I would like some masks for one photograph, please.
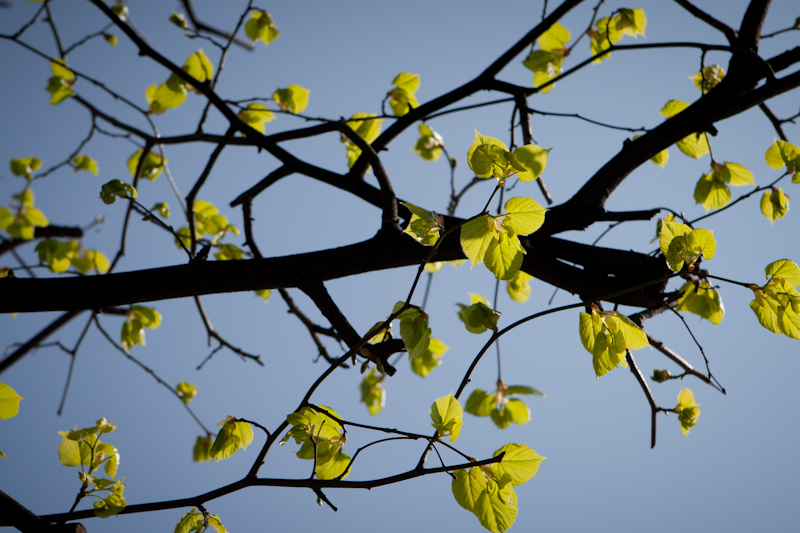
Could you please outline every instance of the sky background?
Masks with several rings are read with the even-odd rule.
[[[475,458],[488,457],[505,443],[523,443],[547,458],[534,479],[517,489],[520,510],[513,530],[790,531],[798,524],[800,357],[798,342],[762,329],[749,307],[751,291],[724,284],[725,319],[719,326],[685,315],[727,396],[693,379],[650,385],[660,407],[674,407],[680,389],[691,387],[703,413],[686,439],[675,415],[658,417],[658,447],[650,450],[650,409],[632,373],[619,367],[596,382],[590,356],[579,343],[577,310],[546,316],[502,338],[505,383],[535,386],[549,397],[524,399],[533,413],[530,423],[500,431],[487,419],[467,415],[456,447]],[[286,2],[266,5],[282,34],[278,40],[251,53],[234,47],[217,91],[228,100],[270,96],[276,88],[296,83],[311,90],[307,116],[336,119],[360,112],[376,113],[395,76],[402,71],[421,75],[420,104],[471,80],[540,20],[542,2]],[[199,428],[172,394],[122,356],[92,327],[81,348],[63,416],[56,417],[70,358],[55,347],[30,354],[0,377],[24,397],[18,417],[0,422],[0,447],[11,459],[0,463],[0,489],[39,515],[68,511],[79,488],[76,470],[58,464],[59,431],[113,417],[119,428],[105,439],[119,448],[128,504],[194,496],[244,477],[265,438],[258,430],[252,447],[219,464],[193,464],[190,453]],[[199,372],[194,368],[212,351],[192,300],[155,301],[164,323],[131,353],[172,385],[188,380],[200,389],[192,407],[209,428],[230,414],[276,428],[324,368],[306,331],[275,292],[267,305],[250,292],[202,297],[213,324],[231,343],[264,358],[264,368],[222,350]],[[206,503],[231,531],[291,530],[482,531],[477,519],[454,502],[448,475],[439,474],[372,490],[326,490],[339,512],[317,507],[309,489],[252,488]],[[470,291],[492,297],[496,280],[483,266],[456,269],[448,266],[434,276],[428,306],[433,334],[450,346],[441,366],[423,381],[401,360],[398,375],[386,381],[387,406],[374,418],[359,401],[357,370],[336,371],[311,399],[332,407],[347,420],[430,433],[429,404],[454,390],[487,337],[468,334],[456,317],[456,302],[468,303]],[[688,78],[700,69],[699,50],[620,51],[558,83],[552,92],[528,99],[532,109],[581,115],[620,126],[653,128],[664,119],[658,112],[671,98],[692,102],[701,95]],[[255,233],[263,255],[278,256],[346,245],[372,237],[380,225],[380,211],[336,189],[299,175],[279,182],[254,201]],[[44,89],[51,74],[48,62],[6,40],[0,42],[0,161],[35,154],[48,167],[66,158],[90,129],[90,114],[71,99],[53,108]],[[127,141],[97,134],[82,152],[98,160],[100,176],[63,169],[33,184],[37,205],[54,224],[85,226],[100,214],[108,222],[86,233],[83,243],[112,257],[119,244],[124,205],[104,205],[97,197],[103,182],[129,178],[125,162],[137,148]],[[760,214],[758,194],[703,224],[717,238],[717,255],[703,265],[715,275],[761,284],[765,265],[780,258],[799,260],[797,212],[772,224]],[[565,118],[533,116],[534,140],[552,150],[543,176],[557,204],[565,201],[633,135]],[[689,159],[672,146],[666,169],[647,163],[635,171],[609,199],[607,210],[635,210],[666,206],[695,219],[705,211],[693,201],[694,185],[711,161]],[[70,66],[105,81],[112,89],[145,107],[145,87],[166,81],[168,71],[138,53],[120,31],[116,49],[99,38],[70,54]],[[388,316],[395,301],[404,299],[417,271],[411,267],[326,282],[329,292],[359,333]],[[450,189],[447,162],[425,162],[412,152],[418,130],[409,127],[381,156],[398,197],[429,209],[445,212]],[[758,109],[718,123],[712,147],[716,160],[742,163],[762,186],[781,175],[763,161],[776,133]],[[279,166],[277,160],[249,147],[226,148],[199,197],[215,204],[239,228],[242,212],[226,207],[236,196]],[[445,116],[430,121],[460,164],[455,175],[460,188],[472,178],[465,157],[476,130],[507,142],[512,105],[503,104]],[[702,41],[725,45],[724,37],[669,1],[609,2],[598,11],[604,17],[619,7],[644,8],[648,18],[646,37],[634,42]],[[129,2],[132,19],[154,47],[179,65],[201,46],[215,64],[220,54],[209,42],[188,39],[167,20],[179,2]],[[185,256],[162,230],[134,220],[120,271],[183,264]],[[360,455],[348,480],[375,479],[414,467],[424,443],[402,442],[375,446]],[[91,4],[54,1],[54,15],[65,43],[73,43],[107,23]],[[170,531],[188,508],[83,522],[90,531]],[[336,134],[281,145],[295,155],[336,172],[346,172],[346,151]],[[644,324],[648,331],[701,370],[704,360],[679,319],[666,313]],[[183,195],[191,189],[213,145],[168,146],[169,167]],[[307,478],[311,462],[298,460],[294,443],[272,448],[260,473],[264,477]],[[603,246],[649,252],[656,220],[623,224],[601,240]],[[154,119],[162,136],[194,132],[204,100],[191,94],[184,105]],[[2,346],[25,342],[59,314],[0,316]],[[521,305],[500,293],[501,326],[547,308],[553,288],[534,279],[531,300]],[[144,129],[145,120],[82,79],[75,90],[107,112]],[[197,1],[198,15],[219,27],[232,28],[244,3]],[[138,187],[141,203],[169,202],[175,227],[181,225],[178,204],[165,177]],[[764,27],[765,34],[791,25],[800,12],[794,0],[775,0]],[[746,1],[696,1],[698,6],[738,28]],[[0,33],[14,33],[39,6],[17,0],[0,16]],[[480,363],[463,399],[475,388],[494,390],[497,368],[493,350]],[[482,183],[466,195],[456,214],[467,217],[480,211],[492,187]],[[588,27],[593,3],[584,3],[561,20],[575,38]],[[680,370],[652,348],[633,353],[644,375],[656,368]],[[800,43],[800,31],[762,41],[762,57],[769,58]],[[25,184],[0,167],[0,205],[7,205]],[[23,38],[51,55],[55,50],[47,25],[38,23]],[[532,73],[522,66],[523,53],[498,78],[529,87]],[[52,338],[72,348],[88,316],[81,315]],[[770,103],[779,118],[796,114],[798,91]],[[266,127],[269,133],[306,126],[302,118],[280,115]],[[598,224],[562,237],[590,243],[609,226]],[[345,453],[381,437],[353,429]],[[326,325],[302,292],[289,290],[306,314]],[[535,184],[519,184],[512,193],[544,202]],[[589,55],[586,37],[564,65],[568,68]],[[102,325],[118,338],[123,318],[102,315]],[[213,112],[206,131],[223,134],[225,123]],[[578,298],[559,290],[551,305],[573,304]],[[727,65],[727,54],[708,53],[705,63]],[[462,102],[472,104],[499,97],[483,92]],[[36,264],[31,243],[18,250],[27,261]],[[787,123],[789,141],[799,144],[798,126]],[[800,197],[800,188],[784,180],[786,194]],[[442,454],[448,465],[461,462],[454,453]],[[7,254],[0,266],[18,266]],[[751,188],[733,188],[734,199]]]

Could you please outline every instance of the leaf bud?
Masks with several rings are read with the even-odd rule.
[[[667,370],[655,369],[651,378],[655,382],[660,383],[664,382],[668,380],[672,377],[669,371]]]

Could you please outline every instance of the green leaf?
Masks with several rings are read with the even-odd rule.
[[[779,169],[786,165],[787,172],[793,172],[797,173],[800,169],[800,149],[796,146],[788,142],[776,139],[771,147],[767,151],[765,155],[766,162],[772,169]],[[797,184],[797,176],[795,176],[792,181]]]
[[[534,277],[519,269],[516,274],[509,280],[507,282],[506,288],[509,295],[513,300],[519,303],[523,303],[529,299],[531,292],[531,287],[529,281]]]
[[[460,243],[463,251],[466,256],[471,262],[471,268],[484,261],[487,249],[495,237],[496,228],[495,219],[487,215],[483,216],[479,216],[467,222],[461,226],[460,237]]]
[[[537,43],[542,50],[553,51],[564,49],[571,38],[570,32],[563,26],[560,23],[556,22],[537,39]]]
[[[81,457],[79,441],[71,440],[64,436],[58,448],[58,455],[61,464],[68,467],[73,467],[81,465]],[[58,433],[64,435],[63,431]]]
[[[743,186],[747,185],[756,186],[752,172],[743,166],[735,163],[726,162],[722,165],[723,169],[721,171],[726,182],[734,186]],[[716,166],[720,166],[717,163]]]
[[[149,104],[149,112],[158,115],[163,114],[167,109],[179,107],[186,100],[187,92],[187,86],[181,81],[172,84],[168,82],[164,83],[159,86],[153,84],[148,87],[145,92],[146,99]],[[180,80],[176,76],[175,80]]]
[[[689,430],[696,425],[697,419],[700,415],[699,405],[695,402],[693,394],[691,390],[687,388],[681,391],[678,396],[678,400],[679,402],[675,409],[679,414],[679,419],[682,433],[686,436],[688,436]]]
[[[114,14],[122,21],[126,21],[129,14],[129,10],[127,6],[122,2],[118,1],[111,9]]]
[[[412,212],[412,217],[409,222],[408,226],[403,232],[407,234],[425,246],[433,246],[438,240],[440,231],[444,229],[443,224],[443,219],[434,212],[429,212],[410,203],[404,202],[400,202],[404,205]]]
[[[688,235],[692,230],[689,226],[669,220],[662,220],[660,223],[659,237],[660,241],[660,249],[662,254],[666,255],[671,242],[675,237]]]
[[[185,72],[200,82],[204,82],[211,79],[214,73],[214,68],[210,61],[201,48],[195,53],[188,57],[182,69]]]
[[[545,214],[548,210],[530,198],[522,197],[515,197],[510,199],[506,202],[504,207],[508,214],[503,218],[503,226],[509,228],[517,235],[528,235],[538,230],[544,222]]]
[[[532,181],[538,178],[545,170],[548,156],[551,149],[544,149],[535,145],[525,145],[517,148],[513,153],[515,160],[526,170],[517,172],[518,177],[521,181],[526,182]]]
[[[141,177],[153,181],[159,176],[163,168],[168,162],[168,158],[163,158],[156,152],[150,151],[147,156],[142,166]],[[142,154],[142,150],[139,150],[131,156],[127,162],[128,169],[131,176],[135,178],[138,164]]]
[[[508,386],[506,392],[507,396],[512,396],[520,394],[525,395],[533,395],[537,396],[546,397],[546,395],[534,388],[529,386],[515,385],[513,386]]]
[[[470,167],[478,177],[485,178],[491,177],[496,169],[502,174],[511,163],[511,155],[504,143],[496,138],[488,137],[482,135],[476,130],[475,132],[476,136],[468,151],[467,159]]]
[[[379,136],[382,123],[382,119],[376,118],[374,114],[360,113],[356,113],[347,121],[347,125],[352,129],[368,143],[370,144]],[[361,150],[347,138],[343,136],[342,140],[347,148],[348,162],[349,169],[361,155]]]
[[[402,319],[400,323],[400,334],[405,344],[410,360],[423,355],[428,348],[430,342],[431,330],[428,326],[428,320],[427,315],[421,315],[414,319]]]
[[[792,287],[800,286],[800,267],[793,261],[787,259],[783,259],[770,263],[765,269],[766,277],[771,280],[774,278],[778,278],[784,280]]]
[[[385,404],[386,395],[382,383],[386,376],[378,375],[375,369],[371,369],[369,373],[365,376],[360,385],[361,399],[360,401],[366,404],[371,415],[374,415],[381,411]]]
[[[508,479],[513,485],[518,486],[527,482],[537,474],[540,463],[547,458],[538,454],[532,449],[526,446],[519,444],[507,444],[494,452],[493,457],[498,457],[501,453],[505,453],[501,462],[492,464],[491,469],[495,476],[495,480],[501,480]]]
[[[210,436],[198,436],[193,447],[193,462],[202,462],[212,460],[210,453],[210,450],[214,441]]]
[[[169,21],[179,28],[184,30],[188,30],[189,26],[185,16],[174,11],[169,18]]]
[[[676,303],[676,311],[687,311],[698,315],[717,325],[721,322],[724,316],[724,307],[718,292],[708,281],[704,281],[696,286],[691,282],[687,282],[679,289],[683,294]]]
[[[419,76],[408,73],[401,73],[393,80],[392,84],[395,85],[395,89],[390,90],[388,94],[393,112],[395,116],[404,116],[411,109],[419,106],[414,94],[418,88],[420,84]]]
[[[118,42],[116,35],[105,33],[103,33],[103,36],[106,41],[114,47],[116,47]]]
[[[489,416],[496,409],[497,399],[496,394],[489,394],[485,391],[481,389],[475,389],[470,395],[464,408],[467,412],[476,416],[483,417]]]
[[[187,533],[198,532],[202,530],[204,519],[203,514],[193,508],[181,518],[175,528],[174,533]]]
[[[694,193],[694,198],[697,204],[702,204],[707,212],[713,209],[718,209],[728,204],[731,199],[731,190],[724,182],[714,177],[714,173],[712,172],[701,177],[696,186]]]
[[[317,479],[325,480],[338,478],[345,470],[351,461],[349,456],[338,451],[331,459],[320,464],[318,460],[315,472]],[[347,477],[348,473],[343,476],[343,479]]]
[[[489,329],[496,331],[500,314],[481,301],[477,301],[468,306],[461,304],[457,304],[461,310],[457,313],[469,332],[477,334],[483,333]]]
[[[141,322],[143,326],[154,329],[158,328],[161,322],[161,315],[156,309],[140,306],[132,306],[129,313],[129,316],[133,316]]]
[[[287,422],[294,427],[287,434],[284,439],[288,440],[289,437],[293,437],[298,444],[303,443],[310,435],[314,435],[315,437],[330,440],[341,440],[343,428],[335,419],[325,414],[319,412],[309,407],[305,407],[300,410],[287,416]],[[341,419],[341,416],[332,409],[322,405],[317,406],[326,411],[335,417]]]
[[[106,518],[110,516],[115,516],[127,506],[125,499],[122,495],[124,491],[124,485],[118,480],[114,485],[113,490],[110,495],[106,498],[93,504],[96,516],[103,518]]]
[[[57,273],[65,272],[70,266],[78,248],[78,243],[74,240],[65,242],[54,239],[45,239],[38,243],[35,249],[38,254],[39,262],[48,266],[51,271]]]
[[[104,455],[109,459],[104,461],[105,463],[104,469],[107,475],[113,478],[116,474],[120,460],[120,455],[117,448],[107,443],[101,443],[99,442],[96,447],[95,450],[96,457]]]
[[[645,32],[647,19],[643,9],[632,9],[622,8],[618,10],[616,17],[616,29],[623,34],[637,38],[638,35],[645,36]]]
[[[432,426],[436,428],[438,437],[450,436],[450,443],[455,442],[458,437],[462,424],[463,409],[457,399],[455,399],[452,394],[438,399],[431,405],[430,411],[430,415],[433,422]]]
[[[251,20],[246,23],[245,28],[246,35],[253,41],[261,40],[265,46],[278,38],[280,33],[268,11],[261,11],[251,13]]]
[[[268,301],[271,293],[270,289],[262,289],[264,290],[259,290],[255,291],[256,295],[263,298],[265,305]]]
[[[98,174],[98,169],[97,162],[92,158],[88,156],[81,155],[73,157],[72,161],[74,165],[74,174],[82,170],[88,171],[96,175]]]
[[[8,460],[8,458],[6,454],[1,450],[0,451],[0,458]]]
[[[209,451],[209,455],[218,462],[232,456],[239,448],[246,449],[253,439],[253,432],[249,423],[241,421],[237,421],[231,417],[219,423],[222,427],[216,438],[214,443]]]
[[[7,384],[0,382],[0,420],[10,419],[18,414],[20,400],[25,399],[17,394],[15,390]]]
[[[511,229],[504,226],[503,231],[499,232],[498,236],[490,241],[486,249],[484,260],[485,265],[495,276],[498,280],[510,280],[520,268],[522,264],[525,251],[521,245],[518,238]]]
[[[480,522],[485,528],[494,533],[502,533],[508,530],[514,523],[518,510],[516,494],[511,484],[506,485],[503,489],[497,489],[495,484],[490,484],[485,491],[481,493],[475,505],[474,513]]]
[[[57,59],[51,62],[51,68],[53,76],[58,77],[64,78],[69,80],[73,79],[75,75],[66,65],[64,61],[60,59]]]
[[[15,218],[11,211],[5,207],[0,207],[0,230],[4,230],[14,223]]]
[[[31,157],[25,158],[10,159],[10,166],[11,172],[15,175],[23,177],[29,180],[33,180],[33,172],[39,169],[42,165],[42,161],[31,154]]]
[[[785,216],[789,209],[789,202],[790,198],[785,194],[781,188],[776,188],[772,187],[772,192],[765,192],[761,198],[760,207],[763,214],[772,224],[776,220]]]
[[[584,346],[593,356],[593,365],[597,378],[616,368],[620,364],[626,366],[625,357],[626,349],[639,349],[649,344],[644,332],[624,315],[613,312],[600,312],[593,309],[591,315],[586,313],[580,313],[579,322],[579,336]]]
[[[282,89],[277,89],[273,95],[273,99],[279,106],[282,111],[288,111],[294,114],[300,113],[307,107],[309,98],[310,91],[298,85],[291,85]]]
[[[486,489],[487,485],[487,479],[479,467],[472,467],[472,468],[453,471],[455,477],[452,481],[451,485],[453,494],[457,502],[468,511],[473,512],[480,496]]]
[[[188,405],[197,395],[197,387],[190,383],[184,381],[177,384],[176,390],[183,403]]]
[[[227,260],[240,260],[244,259],[245,253],[244,251],[235,245],[231,244],[218,244],[216,246],[219,252],[214,254],[214,257],[218,260],[222,261]]]
[[[168,205],[164,202],[159,202],[152,207],[150,211],[159,215],[164,218],[170,218],[170,209]]]
[[[670,118],[676,115],[684,110],[689,107],[689,103],[678,100],[669,100],[665,105],[659,112],[664,116]]]
[[[449,349],[442,341],[436,338],[431,338],[428,348],[425,353],[418,357],[411,360],[411,367],[413,372],[424,378],[437,366],[441,364],[440,359]]]
[[[266,107],[257,103],[251,103],[244,109],[240,110],[238,116],[246,123],[254,129],[263,134],[265,131],[265,123],[272,121],[275,117],[273,113]]]
[[[538,88],[546,84],[558,76],[561,72],[564,59],[564,55],[560,53],[542,50],[536,50],[531,52],[523,63],[524,66],[534,72],[533,83],[533,88]],[[554,83],[544,88],[540,89],[540,93],[547,93],[555,87]]]
[[[445,145],[441,136],[426,124],[420,124],[419,127],[420,136],[415,145],[414,150],[420,157],[428,161],[434,161],[438,160]]]
[[[699,158],[709,153],[710,149],[707,138],[707,135],[703,132],[697,132],[689,135],[676,143],[679,149],[685,154],[693,158]]]

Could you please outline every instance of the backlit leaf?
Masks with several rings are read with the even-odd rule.
[[[455,399],[452,394],[438,399],[431,405],[430,411],[430,415],[433,422],[432,426],[436,429],[439,437],[450,436],[450,443],[455,442],[458,437],[462,424],[463,409],[457,399]]]
[[[7,384],[0,382],[0,420],[4,420],[9,419],[17,415],[19,410],[19,403],[24,398],[17,394],[15,390]]]

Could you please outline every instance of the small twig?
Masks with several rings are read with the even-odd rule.
[[[248,353],[239,348],[232,345],[217,332],[211,323],[199,296],[194,296],[195,303],[207,332],[209,345],[210,345],[212,337],[220,343],[220,347],[224,346],[241,357],[244,360],[249,359],[253,360],[260,365],[264,366],[260,356]],[[199,365],[198,370],[206,363],[217,350],[216,350]]]
[[[66,381],[61,400],[56,414],[61,417],[66,400],[72,377],[78,350],[94,319],[95,313],[93,313],[87,322],[78,339],[75,346],[72,350],[68,350],[59,343],[58,342],[59,347],[71,356],[70,364]]]
[[[668,307],[681,321],[699,350],[704,360],[707,369],[708,377],[714,380],[723,394],[725,394],[725,389],[713,375],[710,370],[710,363],[701,345],[697,339],[683,316],[676,310],[674,306],[670,305]]]
[[[637,366],[630,350],[626,350],[626,359],[631,371],[637,380],[646,396],[651,409],[651,449],[655,447],[656,443],[656,424],[658,408],[651,391],[642,374]]]

